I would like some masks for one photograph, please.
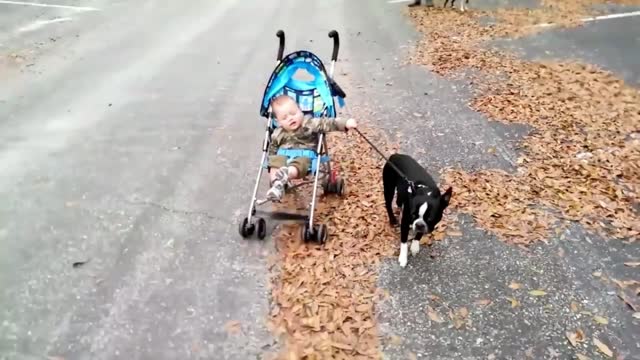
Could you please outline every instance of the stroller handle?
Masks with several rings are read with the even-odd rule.
[[[337,61],[340,43],[339,39],[339,35],[337,31],[335,30],[331,30],[328,34],[329,38],[333,38],[333,50],[332,54],[331,61]]]
[[[278,30],[276,34],[276,35],[279,39],[279,47],[277,57],[277,61],[281,61],[283,56],[285,44],[285,34],[283,30]]]

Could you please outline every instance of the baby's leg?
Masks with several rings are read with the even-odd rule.
[[[273,201],[280,201],[284,194],[285,189],[284,186],[289,180],[296,179],[307,174],[310,163],[310,159],[306,158],[294,158],[287,166],[287,158],[283,156],[274,156],[269,158],[270,174],[271,182],[272,186],[267,193],[267,199],[271,199]]]
[[[287,171],[286,172],[286,181],[299,178],[299,172],[298,168],[292,164],[288,166],[275,167],[271,167],[269,172],[270,176],[271,183],[277,180],[281,180],[285,178],[283,172]]]
[[[282,175],[278,175],[283,171],[283,168],[286,168],[287,180],[297,179],[306,176],[311,163],[310,159],[306,157],[299,157],[293,158],[287,166],[287,158],[284,156],[272,156],[269,161],[271,182],[281,178]]]
[[[307,157],[296,157],[290,162],[289,171],[289,179],[294,179],[301,178],[305,177],[308,173],[311,165],[311,159]]]
[[[269,171],[270,179],[270,183],[273,184],[273,182],[279,178],[278,174],[282,171],[281,169],[287,166],[287,156],[273,155],[269,156],[268,165],[270,167]]]
[[[268,165],[270,168],[269,172],[270,176],[270,184],[271,188],[267,192],[266,196],[268,200],[275,201],[280,201],[284,194],[285,189],[285,185],[288,180],[287,171],[288,173],[287,164],[287,157],[283,156],[279,156],[270,156],[269,159]]]

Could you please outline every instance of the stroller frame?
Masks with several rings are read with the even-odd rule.
[[[325,195],[333,193],[343,196],[345,192],[344,180],[338,177],[331,165],[325,133],[319,133],[315,155],[311,167],[311,173],[314,177],[313,181],[303,179],[301,183],[294,186],[287,185],[285,189],[289,190],[313,182],[312,197],[308,216],[281,212],[272,214],[287,218],[296,218],[306,221],[301,231],[301,237],[303,241],[314,241],[321,244],[326,242],[328,235],[326,224],[314,224],[314,216],[316,205],[318,184],[320,180],[320,174],[324,175],[322,181]],[[269,96],[268,91],[278,71],[282,71],[279,67],[282,63],[285,44],[285,35],[283,30],[278,30],[276,35],[279,39],[279,48],[277,56],[276,67],[266,88],[261,107],[260,115],[267,118],[267,124],[262,146],[262,155],[247,216],[242,219],[239,224],[239,233],[244,238],[248,238],[257,230],[258,239],[264,239],[266,235],[266,222],[264,218],[256,216],[257,206],[264,204],[269,200],[257,200],[257,194],[264,169],[268,167],[266,163],[271,142],[271,136],[276,124],[272,116],[270,101],[274,96],[279,95],[278,90],[275,95]],[[330,71],[326,71],[320,59],[314,54],[309,51],[303,50],[296,51],[286,56],[285,59],[303,57],[307,61],[314,62],[314,66],[325,75],[330,92],[331,103],[327,103],[323,97],[324,107],[320,116],[326,116],[335,117],[336,111],[334,97],[338,97],[340,106],[344,106],[343,99],[347,96],[333,79],[334,72],[339,50],[339,33],[335,30],[331,30],[328,35],[333,41],[333,50],[331,60]],[[317,88],[311,88],[311,94],[318,93]],[[317,116],[314,110],[311,110],[313,115]]]

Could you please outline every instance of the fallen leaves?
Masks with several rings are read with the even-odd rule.
[[[515,282],[511,282],[511,285],[510,283],[509,288],[516,290],[517,289],[519,289],[523,286],[520,284]]]
[[[511,306],[512,308],[516,308],[516,307],[520,306],[520,302],[516,299],[512,297],[507,297],[507,299],[511,302]]]
[[[462,307],[448,313],[450,317],[453,322],[455,328],[458,329],[462,329],[467,323],[467,318],[469,314],[468,310],[466,307]]]
[[[618,297],[632,310],[636,312],[640,310],[638,305],[636,305],[634,300],[632,300],[623,290],[619,292],[618,293]]]
[[[579,312],[580,306],[580,304],[574,301],[572,301],[570,305],[570,307],[571,311],[575,313]]]
[[[587,15],[596,0],[579,0],[564,2],[545,0],[539,9],[502,9],[495,11],[476,10],[464,14],[443,9],[411,9],[410,16],[418,28],[426,35],[413,57],[414,61],[425,65],[438,74],[446,76],[463,75],[462,68],[481,70],[480,75],[471,77],[478,94],[470,106],[492,119],[507,123],[525,123],[536,129],[523,140],[522,155],[517,161],[518,171],[514,174],[496,170],[485,170],[467,173],[459,169],[448,169],[442,177],[456,189],[456,196],[452,200],[452,207],[471,214],[479,225],[511,243],[525,245],[548,238],[552,227],[560,220],[578,221],[587,228],[604,236],[622,239],[637,239],[640,234],[640,216],[632,206],[640,191],[640,141],[629,136],[636,133],[640,122],[640,92],[609,73],[591,65],[567,62],[563,63],[522,61],[510,54],[481,48],[483,42],[501,37],[518,37],[543,30],[534,24],[555,23],[564,26],[578,26],[580,18]],[[496,18],[496,25],[484,26],[480,19],[489,16]]]
[[[595,337],[593,337],[593,342],[594,344],[600,352],[608,357],[613,357],[613,353],[609,347],[605,344]]]
[[[233,320],[229,320],[224,326],[226,332],[232,335],[235,335],[241,332],[241,324],[239,321]]]
[[[442,323],[445,321],[444,320],[439,313],[430,306],[428,304],[427,309],[427,314],[430,320],[437,323]]]
[[[326,244],[322,246],[311,243],[302,243],[299,237],[299,225],[284,224],[274,236],[278,257],[273,273],[271,290],[272,308],[269,325],[273,332],[285,340],[279,358],[307,359],[318,358],[350,358],[369,359],[378,358],[379,338],[377,333],[374,308],[375,302],[389,296],[388,291],[376,287],[377,273],[375,269],[381,258],[394,254],[397,236],[396,230],[388,225],[382,191],[370,191],[379,187],[382,159],[359,137],[349,137],[332,133],[326,138],[331,147],[332,164],[346,180],[350,190],[345,198],[330,196],[318,198],[315,221],[327,225],[330,235]],[[313,185],[306,185],[287,194],[282,204],[275,204],[276,210],[307,209]],[[384,139],[367,128],[361,130],[387,152]],[[393,344],[400,344],[403,340],[394,335],[388,340]],[[435,235],[443,233],[447,226],[445,218]]]
[[[609,323],[608,319],[605,318],[597,315],[593,317],[593,320],[599,324],[603,325],[607,325]]]
[[[402,338],[396,335],[391,335],[389,338],[389,342],[391,345],[398,346],[402,344]]]
[[[566,332],[566,336],[569,341],[573,347],[577,347],[579,343],[584,342],[585,340],[585,335],[583,331],[579,329],[575,332]]]
[[[529,294],[532,296],[537,296],[535,297],[544,296],[547,294],[544,290],[536,289],[538,290],[533,290],[529,291]]]

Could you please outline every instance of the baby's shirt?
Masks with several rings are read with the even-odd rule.
[[[298,129],[294,131],[287,131],[280,127],[276,128],[271,135],[271,143],[269,153],[271,155],[275,155],[278,148],[295,149],[307,149],[316,150],[318,138],[318,133],[322,132],[341,131],[345,131],[347,119],[337,118],[314,118],[308,114],[303,119],[302,123]]]

